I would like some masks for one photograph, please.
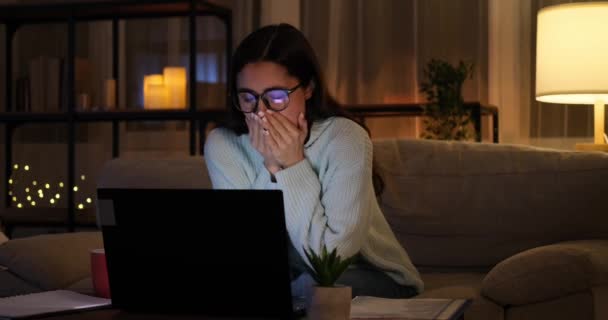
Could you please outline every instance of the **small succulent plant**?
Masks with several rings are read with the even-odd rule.
[[[308,249],[304,248],[304,252],[310,264],[311,265],[305,265],[309,273],[316,282],[318,286],[325,287],[333,287],[338,279],[347,268],[354,260],[354,256],[343,260],[337,253],[337,248],[334,248],[332,252],[328,252],[327,247],[324,245],[320,254],[315,253],[312,249]]]

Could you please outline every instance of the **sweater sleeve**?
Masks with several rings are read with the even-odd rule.
[[[338,248],[338,254],[343,257],[349,257],[359,253],[369,229],[372,203],[375,201],[372,180],[372,143],[366,132],[357,125],[344,128],[337,133],[326,149],[329,165],[322,182],[306,158],[292,167],[279,171],[275,176],[284,196],[286,222],[291,241],[301,256],[305,257],[303,249],[309,248],[318,253],[325,243],[329,251]]]
[[[206,141],[204,149],[204,157],[208,172],[214,189],[264,189],[270,180],[270,174],[266,169],[256,173],[252,166],[248,166],[249,160],[245,149],[239,146],[236,135],[225,129],[214,129],[209,135]]]

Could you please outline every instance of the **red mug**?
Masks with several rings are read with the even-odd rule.
[[[95,249],[91,251],[91,267],[92,281],[95,295],[99,297],[111,299],[110,292],[108,276],[107,267],[104,249]]]

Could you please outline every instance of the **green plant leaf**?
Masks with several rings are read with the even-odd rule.
[[[319,286],[331,287],[335,285],[335,283],[353,260],[353,257],[344,260],[339,256],[336,247],[330,253],[325,245],[321,249],[319,255],[310,248],[302,248],[310,265],[306,265],[307,272],[312,276]]]
[[[337,255],[337,248],[333,248],[335,249],[330,253],[328,259],[327,264],[330,265],[330,266],[335,264],[336,263]]]
[[[312,249],[307,250],[306,248],[302,248],[310,264],[305,264],[305,266],[308,272],[314,280],[318,283],[321,281],[320,276],[318,273],[319,268],[318,259],[316,255]]]
[[[427,102],[423,109],[425,132],[421,137],[429,139],[440,139],[444,140],[457,139],[465,139],[471,136],[468,126],[471,120],[470,115],[470,110],[466,110],[464,104],[464,100],[462,96],[462,89],[464,81],[468,78],[472,78],[474,70],[474,63],[461,61],[456,66],[442,60],[433,58],[429,60],[423,69],[423,80],[420,85],[420,91],[425,94]]]

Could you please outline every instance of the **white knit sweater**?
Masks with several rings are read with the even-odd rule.
[[[314,123],[305,146],[305,159],[293,166],[275,173],[276,183],[272,183],[270,174],[264,166],[262,156],[255,150],[246,134],[239,136],[224,128],[215,129],[209,134],[205,147],[205,159],[213,186],[217,189],[279,189],[283,192],[287,228],[290,239],[300,256],[304,258],[303,247],[310,248],[318,252],[324,243],[330,250],[337,246],[339,255],[346,257],[360,253],[363,258],[403,285],[415,286],[422,293],[423,283],[418,272],[411,262],[407,254],[398,242],[380,209],[374,192],[372,180],[372,143],[366,131],[353,121],[337,117]]]

